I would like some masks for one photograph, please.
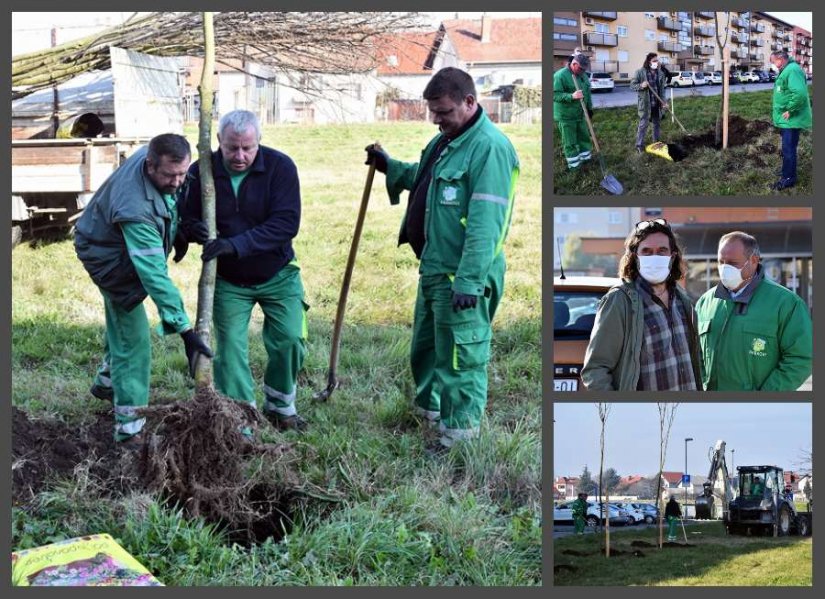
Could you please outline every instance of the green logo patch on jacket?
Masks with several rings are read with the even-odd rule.
[[[444,205],[459,205],[458,197],[458,191],[456,187],[452,186],[448,186],[443,189],[442,196],[439,202]]]
[[[767,353],[765,352],[767,345],[766,341],[760,337],[753,339],[750,355],[761,357],[766,357]]]

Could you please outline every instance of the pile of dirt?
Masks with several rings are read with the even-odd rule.
[[[564,564],[554,565],[554,573],[558,573],[566,571],[571,572],[575,572],[579,569],[575,566]]]
[[[566,549],[561,552],[562,554],[567,555],[578,557],[584,557],[596,554],[592,552],[582,552],[575,550],[570,549]]]
[[[191,516],[199,516],[224,528],[231,540],[244,543],[261,541],[269,537],[281,538],[289,529],[296,504],[305,498],[308,485],[302,484],[295,468],[296,459],[291,445],[261,443],[256,439],[257,431],[266,422],[257,410],[246,404],[233,401],[209,390],[199,392],[193,400],[150,407],[140,412],[148,418],[143,433],[144,445],[128,450],[115,444],[112,433],[113,419],[111,411],[101,413],[93,424],[78,427],[55,421],[30,419],[25,412],[13,407],[13,497],[16,504],[27,503],[53,478],[70,478],[79,464],[88,464],[90,474],[98,479],[100,488],[113,495],[130,491],[144,491],[156,493],[171,505],[180,505]]]
[[[669,542],[664,542],[662,547],[677,548],[688,548],[696,546],[694,545],[685,543]]]

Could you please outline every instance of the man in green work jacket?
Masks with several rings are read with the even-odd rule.
[[[590,65],[588,57],[582,54],[574,54],[569,64],[555,72],[553,80],[554,101],[553,106],[553,114],[561,135],[564,155],[569,169],[575,171],[585,162],[591,159],[592,144],[580,100],[584,99],[587,112],[592,118],[593,112],[590,83],[586,72]]]
[[[571,504],[571,512],[574,523],[574,532],[583,536],[586,524],[586,517],[588,508],[587,497],[587,493],[578,493],[577,499]]]
[[[212,351],[194,331],[186,314],[180,293],[169,278],[166,262],[174,244],[177,262],[182,258],[189,241],[205,242],[207,230],[197,223],[178,224],[178,194],[186,178],[191,152],[185,137],[165,133],[152,139],[147,147],[141,148],[104,182],[85,209],[76,226],[75,246],[78,257],[103,295],[106,323],[104,359],[91,390],[93,396],[114,401],[116,441],[137,445],[145,419],[137,416],[137,408],[148,406],[151,359],[150,332],[143,302],[147,295],[155,302],[161,321],[161,333],[182,335],[191,375],[199,353],[212,358]]]
[[[401,191],[410,190],[409,201],[400,232],[399,244],[409,243],[421,263],[411,346],[411,367],[416,386],[415,404],[418,414],[430,422],[440,422],[440,448],[449,448],[457,441],[477,436],[487,399],[487,364],[490,358],[491,324],[503,290],[505,267],[503,247],[511,219],[519,162],[510,140],[492,123],[478,103],[473,78],[459,68],[447,67],[433,76],[423,93],[433,120],[441,131],[429,142],[417,164],[392,159],[381,150],[368,145],[368,163],[375,161],[377,170],[386,173],[386,184],[391,203],[397,205]]]
[[[782,142],[782,169],[780,179],[771,186],[777,191],[795,186],[797,179],[797,148],[801,130],[812,128],[812,113],[806,77],[800,65],[790,58],[785,50],[772,52],[770,60],[779,73],[775,81],[773,93],[772,116],[774,125],[779,128]]]
[[[737,231],[724,235],[719,242],[718,255],[720,284],[706,292],[698,301],[696,306],[702,358],[702,382],[705,390],[737,391],[788,391],[797,390],[812,372],[812,324],[806,304],[796,293],[766,278],[760,260],[760,253],[756,239],[747,233]]]

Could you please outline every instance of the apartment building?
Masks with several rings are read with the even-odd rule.
[[[673,70],[712,71],[722,69],[722,55],[717,42],[727,40],[731,53],[731,70],[770,69],[770,51],[784,49],[796,58],[807,72],[812,72],[812,35],[808,31],[760,12],[725,12],[703,11],[633,12],[586,11],[578,12],[554,13],[554,67],[562,67],[574,48],[578,47],[590,57],[592,71],[608,72],[617,80],[628,80],[642,64],[647,53],[657,52],[661,62]],[[722,34],[717,41],[717,26]]]

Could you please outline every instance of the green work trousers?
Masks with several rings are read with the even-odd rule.
[[[668,524],[668,541],[676,541],[678,537],[677,538],[678,528],[678,523],[679,519],[675,516],[667,516]]]
[[[115,440],[122,441],[141,431],[146,419],[137,417],[136,408],[148,406],[151,363],[151,351],[149,323],[142,303],[127,312],[112,302],[106,293],[102,293],[104,300],[106,327],[104,346],[104,358],[95,378],[95,383],[101,386],[114,388]]]
[[[591,155],[592,145],[587,126],[584,118],[573,121],[558,121],[558,125],[561,135],[564,155],[569,169],[576,169],[584,162],[591,159]]]
[[[584,517],[580,515],[576,515],[574,518],[574,532],[577,534],[583,534],[586,525],[586,521]]]
[[[494,261],[486,283],[488,292],[480,298],[474,308],[454,311],[452,305],[451,277],[447,275],[426,275],[420,277],[415,309],[411,350],[411,368],[416,387],[415,405],[418,413],[433,422],[440,420],[441,444],[448,447],[458,440],[471,438],[477,435],[487,399],[487,364],[490,358],[491,324],[503,290],[505,266],[504,257],[501,253]]]
[[[306,305],[303,301],[304,293],[299,267],[292,261],[267,282],[253,286],[238,286],[219,277],[216,282],[213,317],[216,335],[216,353],[214,361],[215,384],[221,393],[234,399],[255,405],[254,383],[249,362],[248,340],[249,324],[253,307],[258,303],[264,315],[262,337],[268,360],[264,375],[264,398],[263,411],[285,418],[297,414],[295,405],[297,376],[305,358],[307,332]]]

